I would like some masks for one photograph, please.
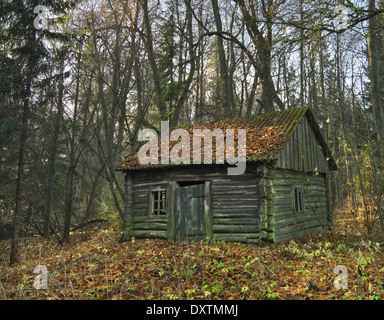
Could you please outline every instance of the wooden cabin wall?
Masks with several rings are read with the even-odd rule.
[[[264,239],[277,243],[294,238],[298,236],[321,232],[326,227],[329,208],[328,203],[326,178],[324,174],[320,174],[316,175],[277,169],[269,169],[262,184],[265,192],[265,200],[264,207],[265,215],[262,222],[262,234]],[[297,185],[302,187],[304,199],[304,212],[295,213],[293,195],[293,188]]]
[[[131,217],[130,236],[141,238],[154,238],[167,239],[167,220],[166,216],[160,216],[158,217],[150,216],[149,205],[150,207],[150,192],[158,190],[168,190],[168,181],[163,180],[160,175],[157,176],[149,171],[147,172],[131,174],[131,190],[128,191],[131,195],[132,202],[130,210]]]
[[[307,118],[303,117],[299,124],[279,156],[275,167],[285,169],[303,172],[311,172],[328,173],[329,171],[327,162],[311,126]]]
[[[260,218],[261,214],[260,207],[261,203],[260,190],[260,178],[253,175],[245,175],[234,178],[224,177],[212,180],[212,203],[213,225],[213,239],[237,242],[241,242],[258,243],[260,235]]]
[[[257,168],[253,168],[255,173],[246,173],[240,176],[228,176],[226,168],[209,167],[200,169],[174,168],[170,170],[150,170],[130,173],[132,184],[130,192],[132,201],[131,206],[131,236],[143,238],[159,238],[174,240],[174,229],[175,197],[167,194],[168,202],[167,217],[149,217],[149,197],[152,190],[163,189],[173,192],[178,187],[176,182],[185,181],[209,181],[206,188],[206,198],[209,202],[206,206],[206,215],[211,215],[204,220],[212,230],[207,233],[207,239],[257,243],[260,235],[260,217],[261,213],[260,178],[257,172]]]

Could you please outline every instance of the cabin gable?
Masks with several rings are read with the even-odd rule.
[[[325,155],[322,149],[324,148],[319,142],[317,137],[315,134],[309,121],[306,117],[303,117],[287,142],[285,146],[278,156],[275,167],[283,169],[293,170],[302,172],[323,173],[328,173],[329,171],[328,163]]]

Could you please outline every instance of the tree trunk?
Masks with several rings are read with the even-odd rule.
[[[224,100],[224,112],[226,116],[230,116],[234,114],[235,108],[235,103],[234,99],[232,83],[232,79],[230,79],[223,42],[221,35],[216,37],[217,42],[217,46],[219,62],[220,79],[219,80],[220,87],[223,94]],[[213,11],[214,15],[217,32],[220,33],[222,32],[222,25],[221,18],[219,10],[218,1],[216,0],[212,0]]]
[[[236,2],[239,6],[242,12],[243,18],[245,25],[258,53],[258,60],[254,60],[254,66],[258,72],[262,86],[263,93],[261,101],[264,112],[270,112],[274,111],[274,104],[275,102],[280,110],[284,110],[286,108],[278,96],[274,85],[271,73],[272,58],[271,54],[272,46],[272,38],[273,34],[272,30],[273,20],[273,11],[271,12],[269,7],[263,9],[266,22],[267,33],[265,37],[261,31],[260,31],[256,16],[247,9],[244,0],[236,0]]]
[[[121,237],[119,241],[122,242],[129,240],[130,234],[131,212],[132,195],[131,197],[132,187],[131,179],[126,173],[125,177],[124,190],[124,213],[122,221],[123,221],[123,232]]]
[[[72,214],[73,204],[74,188],[75,166],[74,155],[71,154],[70,164],[69,169],[69,177],[68,192],[66,204],[67,205],[67,209],[65,217],[65,222],[63,236],[63,243],[69,243],[70,237],[70,231]],[[73,149],[70,153],[74,153]]]
[[[16,190],[16,199],[14,216],[13,223],[13,235],[11,247],[10,260],[10,266],[19,262],[18,250],[19,238],[20,224],[21,210],[23,194],[23,187],[24,171],[25,163],[26,147],[28,131],[28,124],[29,104],[31,92],[31,78],[29,75],[27,79],[26,89],[23,106],[22,121],[20,144],[19,156],[18,165],[18,172]]]
[[[55,177],[55,170],[57,153],[58,145],[58,140],[63,112],[64,111],[63,104],[63,96],[64,86],[63,82],[64,64],[64,57],[61,64],[61,71],[60,79],[58,85],[58,102],[57,111],[54,123],[53,134],[53,138],[51,144],[51,148],[49,160],[49,169],[47,186],[46,213],[44,228],[44,237],[49,239],[49,233],[51,210],[52,194]]]
[[[377,144],[378,154],[380,155],[381,161],[384,161],[384,110],[382,93],[383,83],[381,76],[383,72],[383,64],[381,55],[382,53],[383,47],[379,25],[379,19],[381,17],[376,15],[370,18],[368,27],[369,35],[368,49],[369,61],[369,74],[371,82],[371,98],[377,136]],[[376,9],[376,0],[369,0],[369,11],[374,12]]]
[[[167,120],[168,118],[166,106],[163,97],[162,92],[162,88],[161,84],[160,75],[157,65],[154,51],[153,47],[153,43],[152,32],[149,19],[148,6],[148,0],[143,0],[142,2],[144,24],[145,28],[146,36],[144,40],[145,42],[145,46],[147,51],[149,63],[151,67],[153,75],[153,79],[155,88],[155,94],[156,102],[158,106],[160,114],[162,120]]]
[[[192,18],[192,13],[188,6],[186,18],[187,20],[187,33],[189,49],[190,68],[188,76],[179,95],[175,105],[172,119],[170,125],[173,126],[177,126],[179,122],[182,109],[184,103],[188,95],[189,89],[194,77],[196,66],[196,57],[193,45],[192,46],[193,41]]]
[[[304,15],[303,8],[303,0],[300,0],[300,8],[299,6],[300,14],[300,106],[304,108],[304,93],[305,89],[304,82],[304,38],[303,19]]]

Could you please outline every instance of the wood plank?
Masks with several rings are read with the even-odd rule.
[[[259,243],[259,233],[249,234],[229,234],[231,235],[217,233],[219,234],[214,234],[214,240],[219,241],[237,242],[248,243],[256,244]]]
[[[291,141],[288,141],[287,145],[286,143],[286,167],[284,168],[291,169],[292,169],[292,163],[291,152],[292,154],[291,149],[292,149],[291,144],[292,144]]]
[[[132,209],[134,210],[138,210],[142,209],[143,210],[147,209],[148,210],[149,203],[148,201],[144,202],[137,202],[133,201],[132,205]]]
[[[147,208],[145,209],[132,210],[131,213],[132,216],[144,216],[148,217],[148,212]]]
[[[301,121],[297,127],[296,131],[297,133],[298,155],[297,153],[298,163],[298,170],[300,171],[304,171],[303,160],[304,147],[303,145],[304,139],[303,141],[304,136],[303,127],[303,121]]]
[[[204,212],[204,222],[206,239],[208,240],[212,240],[213,238],[213,221],[212,200],[212,184],[210,181],[206,181],[205,184],[205,191]]]
[[[246,200],[248,201],[243,200],[245,201],[235,202],[236,201],[231,202],[227,202],[219,201],[221,202],[213,201],[212,202],[212,206],[215,208],[225,209],[226,208],[248,208],[257,207],[260,205],[260,201],[256,201],[252,200],[250,201]]]
[[[146,222],[144,223],[133,223],[132,226],[132,230],[167,230],[167,225],[166,223]]]
[[[318,233],[322,232],[323,229],[320,227],[317,227],[306,230],[300,230],[293,232],[276,236],[273,239],[274,243],[278,244],[284,241],[290,240],[300,236],[302,236],[314,233]]]
[[[310,127],[308,122],[306,118],[305,120],[306,128],[306,140],[307,158],[307,172],[313,172],[312,160],[313,156],[313,151],[311,147],[311,137],[313,133],[311,127]]]
[[[212,190],[212,195],[228,195],[247,194],[258,195],[258,190],[257,186],[248,186],[236,187],[232,186],[228,187],[224,186],[225,187],[213,187]]]
[[[166,239],[167,237],[167,232],[165,231],[150,231],[136,230],[132,230],[130,235],[139,238],[153,238]]]
[[[308,138],[308,128],[307,121],[301,121],[303,129],[302,132],[303,150],[304,148],[303,153],[302,159],[303,163],[303,170],[304,172],[308,172],[308,142],[307,144]]]
[[[174,241],[175,239],[175,219],[176,197],[176,193],[177,183],[172,181],[169,184],[167,192],[167,237],[168,241]]]
[[[167,223],[166,217],[163,216],[159,217],[154,217],[156,216],[149,217],[147,214],[143,216],[133,216],[132,219],[132,223],[140,223],[144,222],[157,223]]]
[[[223,187],[230,187],[243,186],[245,185],[249,187],[257,187],[257,186],[259,183],[260,179],[255,179],[255,177],[253,175],[251,179],[237,178],[242,176],[236,176],[236,180],[231,180],[221,181],[213,180],[212,183],[212,188]]]
[[[213,223],[216,225],[223,225],[227,224],[234,225],[243,225],[247,224],[251,225],[256,224],[257,226],[260,222],[260,219],[257,217],[237,217],[237,216],[233,218],[216,218],[216,216],[213,220]]]
[[[212,201],[217,202],[235,202],[242,201],[259,201],[259,197],[253,194],[234,194],[229,196],[227,195],[219,195],[215,194],[217,195],[212,195]]]
[[[259,231],[259,226],[257,225],[218,225],[214,224],[213,229],[214,234],[219,233],[225,233],[229,234],[236,233],[255,233]]]

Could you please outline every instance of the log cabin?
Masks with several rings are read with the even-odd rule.
[[[125,223],[128,236],[138,238],[159,238],[171,241],[189,241],[210,240],[259,244],[266,242],[276,244],[303,235],[322,232],[328,225],[330,213],[329,191],[329,175],[337,167],[313,114],[309,108],[298,108],[213,123],[182,127],[189,132],[197,128],[246,129],[246,168],[242,175],[228,175],[229,164],[213,162],[209,164],[151,164],[141,165],[137,155],[126,157],[124,162],[117,170],[125,173]]]

